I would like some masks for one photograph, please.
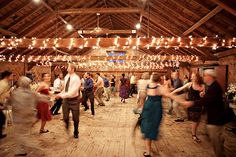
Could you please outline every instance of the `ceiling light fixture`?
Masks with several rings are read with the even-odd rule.
[[[33,0],[33,2],[38,3],[42,2],[40,1],[42,0]]]
[[[135,26],[135,27],[137,30],[141,28],[141,24],[139,23],[138,22]]]
[[[73,28],[74,27],[70,24],[67,24],[66,26],[67,30],[71,31]]]

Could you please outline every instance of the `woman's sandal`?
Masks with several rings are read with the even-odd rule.
[[[40,130],[40,133],[48,133],[50,131],[48,130]]]
[[[146,153],[145,151],[143,154],[144,157],[151,157],[151,155]]]
[[[196,135],[192,135],[192,138],[195,142],[200,143],[201,141]]]

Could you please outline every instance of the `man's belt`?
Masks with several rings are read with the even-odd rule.
[[[67,101],[71,101],[78,100],[79,99],[78,95],[77,97],[71,98],[66,98]]]

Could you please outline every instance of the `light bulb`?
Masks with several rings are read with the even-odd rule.
[[[141,28],[141,24],[139,23],[138,22],[135,26],[136,29],[140,29]]]
[[[42,1],[40,0],[32,0],[36,3],[40,3]]]
[[[67,30],[71,31],[73,28],[74,27],[70,24],[67,24],[66,26]]]

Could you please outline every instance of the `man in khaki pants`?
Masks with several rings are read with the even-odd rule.
[[[96,73],[97,79],[97,81],[95,85],[94,86],[96,87],[95,94],[95,99],[97,100],[98,104],[98,105],[102,106],[106,106],[105,105],[102,99],[102,98],[104,91],[104,82],[101,76],[100,77],[100,73]]]

